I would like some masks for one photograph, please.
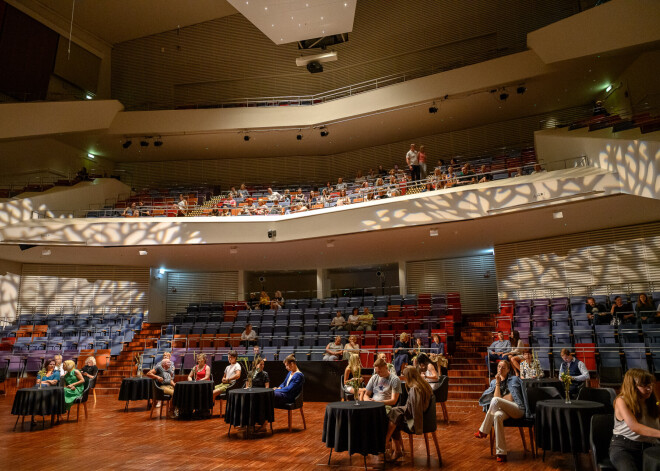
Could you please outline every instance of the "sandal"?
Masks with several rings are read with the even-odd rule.
[[[479,430],[478,431],[474,433],[474,437],[479,439],[484,438],[488,435],[486,434],[485,434]]]

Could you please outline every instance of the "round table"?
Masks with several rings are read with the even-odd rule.
[[[269,388],[251,388],[247,389],[237,389],[229,390],[225,412],[225,422],[229,424],[228,436],[232,426],[237,427],[247,427],[247,431],[256,424],[263,424],[267,421],[269,421],[272,434],[272,422],[274,422],[274,390]]]
[[[126,401],[126,405],[125,410],[128,410],[129,401],[145,400],[149,401],[152,396],[153,379],[143,376],[141,377],[135,377],[123,378],[120,388],[118,400],[122,401]]]
[[[660,471],[660,446],[655,446],[646,449],[643,453],[643,471]]]
[[[51,415],[51,423],[55,416],[66,412],[64,393],[64,387],[51,387],[35,387],[19,389],[16,393],[13,404],[11,414],[18,416],[14,428],[15,429],[20,417],[38,415],[42,416]]]
[[[522,381],[524,385],[527,389],[535,387],[555,387],[560,394],[564,397],[564,393],[565,389],[562,381],[556,378],[538,378],[536,379],[523,379]]]
[[[562,399],[554,399],[536,402],[535,430],[537,446],[543,449],[543,457],[546,450],[573,454],[576,466],[577,466],[577,453],[588,453],[590,449],[589,439],[591,416],[602,411],[603,405],[594,401],[576,400],[568,404]]]
[[[172,407],[179,409],[180,416],[184,416],[191,413],[195,410],[200,411],[207,411],[213,409],[213,382],[209,380],[201,381],[181,381],[175,383],[174,392],[172,399]]]
[[[323,426],[322,441],[331,449],[328,463],[329,465],[333,449],[338,452],[348,451],[349,455],[356,453],[363,455],[366,467],[366,454],[377,455],[385,451],[385,440],[389,422],[387,417],[384,402],[362,401],[357,405],[352,401],[329,403],[326,407]]]

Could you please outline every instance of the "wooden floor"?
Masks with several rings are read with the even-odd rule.
[[[82,414],[79,422],[63,422],[51,427],[47,419],[45,431],[40,424],[31,432],[27,419],[24,428],[12,431],[16,417],[11,415],[13,390],[6,395],[0,395],[0,470],[53,470],[57,469],[120,470],[280,470],[364,469],[362,456],[354,455],[351,461],[347,453],[333,453],[331,466],[327,464],[329,451],[321,441],[325,403],[305,403],[307,430],[303,430],[299,412],[294,410],[293,433],[288,433],[286,411],[276,411],[273,436],[269,431],[247,441],[240,432],[227,436],[228,426],[218,416],[218,407],[212,419],[187,421],[154,417],[151,421],[144,401],[131,404],[128,412],[123,412],[124,404],[111,397],[98,397],[97,404],[89,403],[89,417],[86,421]],[[574,469],[572,456],[548,453],[544,464],[539,457],[534,461],[529,453],[525,457],[517,429],[506,430],[510,451],[508,464],[497,464],[489,451],[488,439],[478,440],[472,436],[484,416],[478,407],[460,409],[450,408],[450,424],[439,422],[438,435],[445,469],[480,471],[495,469],[518,470],[536,470]],[[438,461],[431,441],[431,460],[427,462],[424,440],[415,438],[415,462],[411,465],[409,456],[397,463],[384,465],[381,457],[367,456],[368,469],[393,469],[398,470],[437,469]],[[589,456],[581,455],[581,469],[591,469]]]

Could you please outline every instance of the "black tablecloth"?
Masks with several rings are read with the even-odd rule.
[[[126,401],[147,400],[151,398],[152,394],[152,387],[153,379],[144,376],[142,377],[137,377],[123,378],[119,393],[119,401]]]
[[[527,379],[521,380],[527,389],[535,387],[555,387],[564,398],[564,391],[565,389],[562,381],[556,378],[541,378],[539,379]]]
[[[40,389],[36,387],[20,389],[16,392],[13,404],[11,415],[37,415],[44,416],[48,415],[61,414],[66,412],[64,395],[64,387],[45,387]]]
[[[229,391],[228,394],[225,416],[225,422],[235,427],[244,426],[252,426],[266,422],[274,422],[274,390],[265,388],[252,388],[250,389],[234,389]]]
[[[175,383],[174,394],[172,400],[172,406],[179,409],[180,412],[199,410],[210,410],[213,406],[213,381],[182,381]]]
[[[356,406],[354,400],[345,402],[333,402],[326,406],[323,429],[322,440],[328,448],[332,448],[338,452],[348,451],[349,454],[358,453],[365,456],[369,454],[376,455],[385,451],[385,441],[388,425],[388,420],[383,402],[361,402]]]
[[[643,458],[643,471],[660,471],[660,446],[655,446],[644,450]]]
[[[589,439],[591,416],[602,411],[603,405],[594,401],[576,400],[567,405],[563,399],[555,399],[536,402],[536,419],[535,428],[537,445],[544,450],[553,451],[579,453],[586,453],[590,450]]]

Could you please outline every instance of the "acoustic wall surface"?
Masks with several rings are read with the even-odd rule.
[[[171,320],[177,312],[185,312],[189,303],[203,303],[233,301],[238,299],[238,271],[214,272],[177,272],[173,271],[167,273],[167,290],[166,303],[167,319]]]

